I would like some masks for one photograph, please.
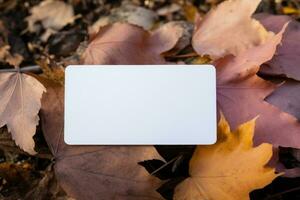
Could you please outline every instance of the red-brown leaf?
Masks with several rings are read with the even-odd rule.
[[[260,115],[257,121],[256,134],[254,139],[256,144],[267,142],[276,145],[300,148],[300,123],[292,116],[283,112],[274,106],[264,101],[264,100],[276,87],[275,85],[260,78],[256,74],[261,64],[271,59],[276,49],[276,47],[280,42],[284,28],[280,33],[272,37],[264,44],[250,49],[236,57],[229,56],[216,62],[215,65],[217,69],[218,95],[218,105],[220,110],[222,110],[227,117],[232,127],[235,128],[241,123]]]
[[[46,85],[48,92],[42,101],[42,106],[41,115],[43,131],[47,142],[56,160],[55,165],[55,172],[58,178],[60,184],[69,196],[82,200],[106,200],[111,199],[134,200],[156,200],[160,199],[159,194],[154,189],[158,187],[159,181],[151,176],[137,163],[145,159],[160,158],[155,150],[153,146],[133,146],[129,147],[123,146],[73,146],[65,144],[63,138],[64,110],[63,87],[48,82]]]
[[[300,23],[287,16],[274,15],[264,14],[259,14],[255,17],[269,30],[278,33],[283,25],[288,22],[290,22],[284,34],[282,41],[282,45],[278,46],[276,53],[272,59],[265,65],[261,67],[260,72],[267,75],[273,75],[282,76],[294,79],[300,81]]]
[[[290,21],[286,31],[283,36],[282,45],[278,46],[276,53],[271,60],[261,67],[260,72],[263,74],[271,76],[277,76],[288,77],[297,81],[289,80],[269,96],[266,101],[276,106],[282,110],[295,116],[300,120],[300,53],[300,23],[287,16],[280,16],[265,14],[260,14],[256,16],[267,29],[276,32],[278,32],[283,24]]]

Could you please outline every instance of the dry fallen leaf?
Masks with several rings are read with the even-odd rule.
[[[22,199],[27,200],[43,200],[47,199],[52,200],[77,200],[67,196],[66,194],[58,184],[58,183],[54,174],[54,170],[52,168],[53,164],[51,164],[40,174],[41,178],[37,181],[35,181],[34,187],[29,190],[23,197]]]
[[[269,30],[276,32],[278,32],[283,24],[290,21],[289,25],[286,31],[283,36],[282,45],[278,47],[276,53],[272,59],[260,68],[260,73],[271,76],[280,76],[290,78],[298,81],[289,80],[277,89],[269,96],[267,97],[266,101],[276,106],[282,110],[286,112],[291,114],[296,117],[300,120],[300,66],[300,43],[295,41],[300,41],[300,23],[296,21],[292,21],[292,18],[285,16],[280,16],[264,14],[260,14],[255,17],[261,21],[264,26]]]
[[[41,76],[54,81],[61,84],[62,85],[64,85],[64,77],[65,75],[64,70],[65,70],[63,66],[60,65],[48,58],[43,59],[39,60],[41,61],[37,61],[37,63],[41,69],[42,69],[43,73]]]
[[[36,131],[36,127],[38,124],[39,119],[38,115],[41,105],[41,100],[42,94],[46,91],[43,85],[38,81],[34,78],[28,75],[22,73],[16,72],[9,72],[5,73],[0,73],[0,89],[1,93],[0,100],[0,127],[7,125],[8,131],[11,132],[13,138],[18,146],[25,151],[31,154],[35,154],[34,147],[34,142],[33,137]]]
[[[180,37],[183,35],[184,31],[181,27],[177,26],[165,25],[153,32],[149,32],[137,26],[124,23],[115,23],[115,24],[102,27],[100,30],[88,46],[83,56],[83,63],[86,64],[162,64],[166,63],[161,54],[173,48],[177,43]]]
[[[41,115],[42,126],[45,138],[56,160],[55,167],[54,165],[56,175],[60,184],[70,197],[82,200],[106,200],[111,199],[134,200],[157,200],[161,199],[158,193],[153,189],[158,187],[159,181],[155,178],[151,177],[138,163],[144,159],[156,158],[160,158],[153,146],[133,146],[129,147],[123,146],[73,146],[65,144],[63,138],[64,110],[63,87],[59,85],[56,85],[51,82],[45,83],[48,93],[43,97]]]
[[[216,144],[212,145],[198,146],[194,153],[189,166],[190,177],[185,180],[175,188],[174,200],[194,200],[198,199],[213,200],[244,200],[249,199],[249,193],[255,189],[262,188],[272,182],[277,176],[274,169],[265,166],[272,156],[272,145],[266,143],[254,148],[252,142],[255,126],[255,119],[239,126],[236,131],[232,132],[231,131],[228,123],[223,116],[222,116],[218,126],[218,140]]]
[[[50,35],[61,29],[66,25],[73,22],[75,19],[73,8],[71,5],[64,3],[66,2],[55,0],[47,0],[42,2],[36,6],[32,7],[30,11],[31,15],[25,19],[28,23],[28,30],[31,32],[36,32],[38,29],[36,25],[36,22],[40,21],[45,29],[46,29],[46,33],[42,36],[43,41],[46,41]]]
[[[277,146],[300,148],[300,124],[295,117],[283,112],[276,107],[268,103],[264,100],[269,94],[273,92],[276,86],[270,82],[264,80],[256,75],[260,65],[271,59],[276,49],[276,46],[280,43],[285,27],[281,31],[281,32],[271,38],[262,45],[249,49],[236,57],[232,56],[228,56],[215,62],[217,73],[217,85],[218,105],[219,109],[223,111],[232,127],[235,128],[241,123],[258,115],[261,117],[257,120],[257,125],[256,134],[254,139],[256,144],[267,142]]]
[[[252,13],[253,14],[261,0],[228,0],[218,5],[216,9],[212,10],[205,16],[203,20],[197,20],[194,34],[192,44],[194,48],[199,55],[209,55],[211,58],[216,59],[229,55],[237,55],[252,47],[263,44],[270,36],[275,35],[271,32],[267,32],[265,28],[256,20],[251,18]]]
[[[268,30],[276,33],[280,31],[282,26],[289,21],[289,24],[284,34],[282,41],[282,45],[278,47],[276,53],[272,59],[265,65],[261,67],[260,72],[267,75],[276,76],[282,76],[294,79],[300,81],[300,38],[300,23],[287,16],[274,15],[264,14],[259,14],[255,16]]]

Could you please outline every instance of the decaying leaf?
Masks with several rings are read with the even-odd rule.
[[[261,0],[228,0],[218,5],[216,9],[212,10],[205,16],[203,20],[197,20],[194,34],[192,44],[194,48],[199,55],[208,55],[212,58],[215,59],[223,57],[227,55],[237,55],[252,47],[254,47],[263,44],[270,36],[275,35],[271,32],[269,32],[256,20],[251,18],[252,13],[253,14]]]
[[[249,49],[235,57],[233,56],[228,56],[215,62],[217,73],[217,84],[218,106],[228,118],[230,125],[235,128],[244,121],[245,121],[258,115],[261,117],[257,120],[257,125],[256,134],[254,140],[257,145],[263,142],[268,142],[276,146],[287,146],[296,148],[300,148],[300,124],[295,117],[283,112],[276,107],[263,100],[277,87],[270,82],[264,80],[256,75],[259,69],[259,66],[272,58],[277,46],[280,42],[285,28],[283,28],[280,33],[272,37],[262,45],[255,47]]]
[[[54,80],[53,81],[62,84],[60,85],[64,85],[64,75],[65,75],[64,71],[64,67],[59,65],[51,60],[52,59],[46,58],[39,61],[37,61],[37,63],[41,68],[43,72],[42,76],[48,79]]]
[[[0,164],[0,175],[1,179],[0,186],[1,193],[0,194],[0,199],[4,200],[23,199],[20,194],[21,193],[28,190],[33,187],[35,183],[35,179],[32,173],[34,170],[32,167],[31,163],[24,161],[26,162],[20,162],[16,163],[10,162],[3,162],[3,160]],[[8,190],[13,187],[13,192]],[[5,193],[12,193],[8,196],[7,194],[4,196]]]
[[[253,147],[253,142],[252,142],[255,126],[255,119],[239,126],[236,131],[232,132],[231,131],[228,123],[222,115],[218,127],[218,140],[216,144],[210,145],[198,146],[195,151],[189,165],[190,177],[185,180],[176,187],[174,196],[174,200],[194,200],[198,199],[223,200],[244,200],[249,199],[249,193],[255,189],[262,188],[272,182],[278,175],[275,174],[275,169],[271,168],[265,166],[272,156],[272,145],[265,143],[257,147]]]
[[[52,168],[52,164],[46,168],[46,169],[42,174],[41,173],[42,177],[27,194],[23,197],[24,199],[25,200],[33,200],[31,199],[38,200],[43,200],[47,199],[52,200],[77,200],[67,196],[66,194],[58,184],[56,179],[54,175],[54,172]]]
[[[111,199],[134,200],[156,200],[160,199],[159,194],[152,189],[157,187],[159,183],[157,179],[150,176],[142,166],[138,165],[138,162],[144,159],[156,158],[160,159],[160,157],[152,146],[133,146],[129,147],[123,146],[73,146],[64,144],[63,136],[63,126],[64,122],[63,111],[64,106],[63,91],[63,87],[49,82],[45,84],[47,88],[47,92],[42,101],[42,107],[41,114],[42,126],[45,138],[52,152],[56,159],[55,170],[59,182],[68,195],[74,198],[82,200],[104,200]]]
[[[161,54],[173,48],[177,43],[179,39],[183,34],[184,30],[176,26],[165,25],[153,32],[149,32],[137,26],[124,23],[115,23],[115,24],[102,27],[98,33],[88,46],[83,56],[83,63],[86,64],[162,64],[166,63]]]
[[[11,132],[13,138],[18,146],[25,151],[31,154],[35,154],[34,147],[34,143],[33,136],[34,136],[39,119],[38,115],[41,105],[41,100],[42,94],[46,91],[43,85],[38,81],[34,78],[28,75],[21,73],[15,72],[7,73],[0,73],[0,89],[1,93],[0,100],[0,127],[7,125],[8,131]]]
[[[45,29],[46,29],[46,31],[42,37],[42,40],[46,41],[50,35],[61,29],[66,25],[73,22],[75,18],[73,8],[71,5],[64,3],[66,2],[55,0],[45,0],[47,1],[43,1],[38,5],[30,9],[31,15],[25,19],[28,23],[28,30],[31,32],[36,32],[38,29],[36,23],[40,21]]]

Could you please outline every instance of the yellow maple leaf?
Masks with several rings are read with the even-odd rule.
[[[232,132],[231,131],[228,123],[222,115],[218,127],[218,140],[216,144],[212,145],[205,145],[197,147],[191,160],[189,168],[190,177],[178,185],[175,190],[174,200],[244,200],[249,199],[249,192],[264,187],[281,174],[276,174],[274,169],[266,166],[266,165],[272,156],[272,145],[265,143],[253,148],[253,142],[252,142],[255,126],[255,119],[239,126],[236,131]]]

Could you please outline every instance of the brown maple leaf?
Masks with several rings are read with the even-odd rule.
[[[155,157],[160,158],[153,146],[133,146],[129,147],[123,146],[73,146],[65,144],[63,138],[64,110],[63,87],[48,81],[49,82],[45,82],[48,91],[42,101],[41,117],[43,130],[45,138],[56,160],[54,169],[60,184],[67,193],[72,197],[83,200],[104,200],[111,199],[134,200],[157,200],[162,198],[153,190],[158,186],[159,181],[147,174],[146,170],[137,164],[141,160]]]

